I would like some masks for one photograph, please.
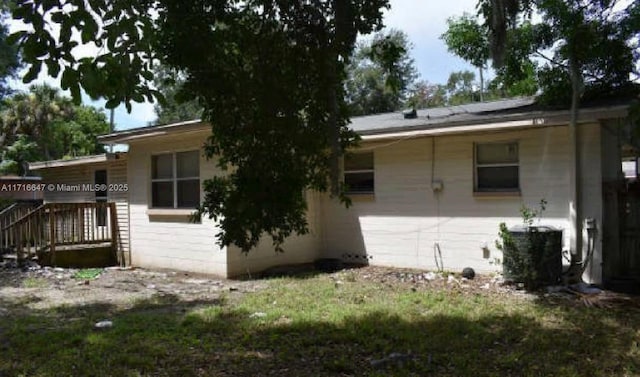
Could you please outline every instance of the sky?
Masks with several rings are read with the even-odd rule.
[[[441,1],[419,0],[391,0],[391,9],[385,12],[385,27],[394,28],[404,31],[408,36],[414,47],[412,55],[415,60],[415,65],[422,79],[434,83],[445,83],[450,73],[454,71],[465,70],[473,70],[472,66],[448,52],[445,43],[438,37],[446,31],[446,21],[449,17],[462,15],[463,12],[475,13],[475,6],[478,0],[453,0]],[[123,105],[117,108],[114,115],[116,131],[145,126],[155,119],[153,104],[148,103],[140,104],[133,104],[132,113],[127,112]],[[46,82],[59,88],[59,80],[48,77],[42,73],[36,82]],[[95,101],[85,98],[84,103],[100,108],[104,108],[104,101]],[[22,84],[19,80],[12,83],[15,88],[26,89],[27,85]],[[19,26],[11,25],[13,30]]]

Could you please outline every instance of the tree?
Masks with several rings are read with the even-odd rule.
[[[601,1],[585,0],[520,0],[499,1],[495,0],[481,0],[479,9],[489,30],[494,66],[505,71],[504,77],[513,77],[530,68],[525,66],[519,67],[514,63],[514,55],[536,57],[543,61],[538,73],[543,102],[558,105],[568,105],[573,102],[577,105],[581,98],[586,99],[613,94],[629,84],[629,76],[637,71],[638,53],[638,44],[635,40],[640,30],[640,5],[631,1],[620,11],[614,10],[621,3],[614,0]],[[533,25],[528,17],[534,12],[538,13],[544,21]],[[506,47],[515,44],[521,47],[515,52]],[[544,52],[550,49],[551,55]]]
[[[449,77],[446,85],[447,91],[447,98],[448,96],[447,104],[452,105],[458,105],[467,103],[480,101],[479,88],[475,80],[475,74],[470,71],[459,71],[457,72],[452,72]]]
[[[62,120],[68,120],[73,110],[71,102],[61,97],[58,90],[47,85],[33,85],[28,93],[19,93],[8,100],[7,107],[2,114],[3,135],[8,138],[2,142],[6,145],[11,144],[18,135],[27,135],[33,140],[38,142],[39,154],[43,159],[51,159],[57,156],[51,149],[54,138],[54,124]]]
[[[71,117],[67,120],[59,120],[54,124],[52,142],[55,157],[62,159],[95,154],[104,153],[105,151],[104,146],[97,141],[97,136],[108,133],[109,127],[106,116],[104,112],[93,107],[81,105],[82,106],[74,106]]]
[[[571,117],[569,126],[571,154],[573,161],[570,177],[572,192],[570,203],[572,214],[572,229],[571,245],[574,267],[580,264],[582,248],[581,231],[581,207],[577,205],[578,195],[579,170],[574,167],[579,164],[580,156],[577,146],[577,123],[581,101],[619,94],[630,86],[629,77],[637,67],[638,51],[637,39],[640,28],[640,5],[636,2],[630,2],[620,11],[614,11],[619,2],[612,0],[596,1],[590,0],[481,0],[479,5],[480,13],[485,19],[485,24],[489,28],[493,60],[496,67],[510,66],[510,61],[505,47],[509,40],[518,35],[513,32],[533,12],[539,13],[544,22],[532,26],[533,32],[528,50],[546,61],[539,74],[542,93],[542,101],[551,104],[566,106],[570,103]],[[553,51],[551,56],[544,53],[545,48]]]
[[[410,55],[411,45],[405,33],[396,29],[392,29],[387,32],[381,32],[374,35],[371,41],[359,43],[350,64],[347,68],[346,95],[350,116],[363,115],[395,111],[401,107],[408,96],[410,87],[418,76],[413,60]]]
[[[427,81],[421,80],[413,84],[409,91],[410,92],[407,104],[414,109],[440,107],[445,106],[447,99],[447,94],[445,86],[438,84],[431,84]]]
[[[25,174],[25,163],[46,159],[60,159],[105,152],[103,146],[97,142],[97,136],[108,132],[109,126],[104,113],[88,106],[79,106],[73,105],[70,99],[63,97],[57,89],[44,85],[33,85],[28,93],[18,93],[7,100],[7,106],[0,114],[0,133],[3,137],[0,141],[0,153],[3,159],[2,171],[17,174]]]
[[[2,99],[8,95],[11,91],[6,80],[15,76],[20,66],[20,62],[18,50],[15,46],[10,45],[7,41],[8,31],[8,27],[5,21],[6,18],[7,6],[4,2],[0,6],[0,108],[2,108]]]
[[[23,176],[27,174],[28,170],[28,162],[36,161],[38,154],[38,147],[37,143],[33,141],[26,135],[21,134],[17,136],[12,144],[0,149],[0,174],[5,175],[14,175]]]
[[[107,108],[125,102],[151,100],[160,93],[151,86],[154,62],[159,61],[185,75],[184,87],[204,108],[203,119],[212,123],[212,134],[205,147],[205,155],[216,158],[219,167],[228,171],[225,176],[212,178],[204,182],[205,199],[200,212],[220,221],[219,244],[235,244],[245,252],[254,247],[263,234],[270,235],[277,250],[289,234],[307,232],[305,191],[310,190],[327,191],[345,201],[340,182],[340,156],[356,142],[356,135],[348,129],[348,113],[344,98],[345,69],[353,53],[356,36],[380,30],[382,26],[382,9],[388,7],[388,0],[310,1],[288,1],[252,0],[243,2],[214,0],[188,1],[179,0],[137,1],[112,0],[19,1],[13,15],[34,28],[17,33],[14,38],[24,51],[24,61],[30,68],[25,80],[34,79],[44,64],[54,77],[62,72],[62,84],[78,101],[81,86],[91,97],[108,97]],[[81,43],[93,43],[102,48],[95,56],[77,59],[72,52],[79,42],[71,37],[75,29],[81,37]],[[59,27],[59,34],[42,20],[49,18]]]
[[[477,22],[477,18],[469,14],[465,13],[457,18],[451,18],[447,19],[448,30],[439,37],[444,40],[447,45],[448,50],[468,62],[479,70],[480,80],[480,101],[483,101],[484,81],[483,71],[487,68],[487,63],[490,57],[488,34],[486,29]]]
[[[465,13],[460,17],[447,19],[448,29],[441,37],[447,45],[449,51],[468,62],[479,70],[480,78],[480,101],[485,100],[485,88],[489,90],[488,97],[509,97],[534,94],[537,90],[537,66],[531,59],[531,52],[532,41],[537,30],[533,28],[530,22],[524,22],[512,30],[504,48],[504,58],[509,62],[496,68],[496,77],[485,87],[483,71],[488,68],[488,62],[491,58],[490,39],[490,32],[488,27],[479,23],[477,17]]]
[[[163,95],[164,99],[162,102],[158,102],[154,107],[157,117],[155,124],[166,124],[197,119],[201,118],[203,110],[196,99],[189,98],[189,93],[184,91],[184,84],[186,79],[184,74],[168,68],[163,65],[158,65],[154,70],[154,84],[158,91]]]

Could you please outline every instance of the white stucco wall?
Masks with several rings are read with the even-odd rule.
[[[227,250],[216,246],[215,235],[218,231],[215,223],[211,220],[204,218],[200,224],[190,223],[186,214],[174,215],[154,215],[149,212],[151,200],[151,154],[201,149],[208,133],[204,131],[166,137],[155,137],[151,139],[131,142],[128,155],[129,165],[128,173],[129,185],[131,239],[131,259],[134,266],[157,268],[167,268],[226,276]],[[201,180],[219,173],[213,161],[209,161],[201,154],[200,163],[200,176]],[[201,189],[201,199],[203,194]]]
[[[320,257],[321,247],[321,241],[320,200],[320,194],[310,192],[307,195],[308,204],[307,219],[309,226],[310,233],[302,236],[294,235],[288,238],[282,247],[284,252],[276,252],[272,244],[270,237],[263,237],[259,245],[247,253],[242,253],[240,249],[234,246],[228,248],[228,276],[250,275],[256,272],[261,271],[273,266],[292,264],[307,263],[312,262]]]
[[[442,136],[432,139],[427,137],[377,144],[364,144],[363,148],[373,148],[375,163],[375,197],[355,201],[351,208],[345,209],[334,201],[323,198],[322,212],[324,229],[323,248],[328,256],[350,259],[347,255],[367,255],[370,264],[401,267],[436,268],[434,249],[436,244],[440,246],[444,269],[457,271],[469,265],[479,271],[500,270],[501,266],[490,262],[503,257],[495,245],[499,222],[506,222],[508,226],[521,224],[520,208],[523,204],[536,208],[543,197],[548,202],[547,209],[543,214],[542,223],[565,228],[565,245],[568,245],[569,156],[567,146],[569,139],[567,127],[546,127],[519,131]],[[473,194],[474,165],[473,158],[474,143],[491,142],[496,141],[518,141],[519,151],[521,196],[480,197]],[[594,126],[581,126],[582,138],[587,147],[583,149],[583,178],[585,206],[583,215],[599,218],[602,214],[597,204],[600,200],[599,151],[599,128]],[[434,194],[431,187],[432,173],[434,179],[443,181],[442,193]],[[489,254],[482,251],[485,246],[490,250]]]
[[[174,216],[149,214],[150,196],[151,155],[160,153],[193,150],[202,147],[210,131],[205,131],[170,137],[155,137],[151,140],[131,142],[129,150],[129,183],[132,262],[134,266],[177,269],[232,277],[247,274],[252,274],[273,266],[280,265],[311,262],[317,258],[319,250],[319,222],[316,209],[318,199],[316,194],[309,194],[309,222],[311,233],[303,236],[293,236],[283,245],[284,253],[276,253],[269,237],[264,237],[260,245],[245,255],[236,247],[221,248],[217,245],[215,236],[220,230],[212,220],[203,218],[201,224],[188,223],[186,215]],[[222,173],[215,165],[214,161],[209,161],[201,154],[200,165],[200,174],[201,182],[205,179]],[[201,189],[201,200],[204,195]]]
[[[353,206],[347,209],[324,195],[309,193],[308,218],[311,234],[289,239],[284,246],[285,253],[275,253],[268,237],[256,248],[245,255],[236,247],[220,248],[216,243],[217,225],[205,217],[200,224],[188,223],[186,215],[158,215],[150,212],[151,154],[201,149],[209,130],[204,130],[170,136],[159,136],[131,141],[127,161],[112,162],[109,169],[109,183],[128,181],[129,192],[125,194],[110,194],[110,199],[119,202],[118,214],[129,212],[119,220],[121,231],[129,233],[131,262],[134,266],[175,269],[229,276],[252,274],[275,265],[311,262],[320,257],[334,257],[361,262],[365,256],[371,265],[436,269],[435,250],[439,245],[444,269],[456,271],[469,266],[481,271],[501,270],[501,265],[492,262],[503,257],[495,245],[500,221],[510,226],[522,224],[520,209],[523,204],[535,208],[543,197],[548,203],[541,223],[564,228],[565,248],[568,248],[569,230],[569,134],[566,125],[526,130],[416,138],[363,144],[362,148],[374,150],[375,172],[375,196],[354,197]],[[474,164],[473,159],[474,143],[497,141],[518,141],[521,196],[478,196],[473,194]],[[582,216],[594,218],[600,228],[602,221],[602,182],[600,125],[580,125],[581,160]],[[45,182],[92,183],[94,170],[107,165],[46,169],[44,176]],[[587,281],[601,282],[602,236],[598,232],[592,261],[584,276]],[[45,201],[93,201],[87,193],[65,194],[47,193]],[[201,154],[200,163],[200,180],[223,173]],[[443,183],[443,191],[435,194],[432,189],[432,178]],[[582,234],[587,245],[587,231]]]

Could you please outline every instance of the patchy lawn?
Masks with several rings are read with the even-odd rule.
[[[633,376],[640,375],[640,298],[617,297],[585,305],[581,300],[559,296],[532,295],[492,286],[489,277],[466,283],[456,280],[415,281],[414,274],[407,277],[395,270],[370,268],[249,282],[217,282],[214,290],[202,291],[202,280],[195,281],[201,292],[195,296],[182,296],[180,286],[175,293],[143,287],[149,294],[129,300],[62,301],[62,305],[39,305],[44,298],[37,294],[0,296],[0,376],[358,376],[362,375],[383,376]],[[28,293],[79,288],[100,290],[101,279],[108,279],[110,274],[122,274],[132,282],[131,271],[112,271],[86,285],[79,281],[61,288],[45,280],[25,280],[20,289]],[[113,321],[112,327],[97,330],[93,324],[106,319]],[[126,296],[126,287],[108,283],[118,287]]]

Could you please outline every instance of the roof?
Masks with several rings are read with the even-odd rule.
[[[209,129],[209,124],[199,119],[193,120],[180,122],[163,125],[156,125],[137,128],[115,132],[109,134],[98,136],[98,140],[103,143],[108,144],[126,143],[132,140],[148,137],[166,135],[178,132],[183,133]]]
[[[351,119],[351,123],[350,127],[359,134],[367,134],[396,131],[400,129],[408,129],[427,126],[432,127],[461,122],[468,123],[472,121],[484,120],[494,113],[500,113],[520,108],[525,108],[534,104],[536,100],[532,97],[528,97],[486,102],[474,103],[462,105],[423,109],[417,111],[417,117],[413,119],[405,119],[402,113],[398,112],[355,117]]]
[[[84,156],[67,159],[36,162],[29,163],[29,170],[31,171],[49,168],[68,166],[73,166],[105,162],[115,160],[123,159],[126,155],[126,153],[119,152],[117,153],[108,153],[96,155]]]
[[[350,128],[365,138],[396,137],[401,133],[437,133],[470,132],[476,130],[485,130],[518,127],[526,127],[567,123],[569,118],[569,110],[549,110],[538,105],[534,97],[522,97],[509,99],[418,110],[416,118],[406,119],[401,112],[388,113],[355,117],[351,118]],[[98,137],[99,141],[109,144],[124,143],[139,139],[177,133],[196,132],[209,129],[209,125],[201,120],[188,121],[157,126],[151,126],[116,132]],[[626,115],[627,104],[610,104],[583,108],[580,112],[581,116],[580,121],[585,121],[622,116]]]
[[[27,176],[7,175],[3,175],[5,176],[0,176],[0,181],[37,181],[41,180],[41,177],[35,176]]]

